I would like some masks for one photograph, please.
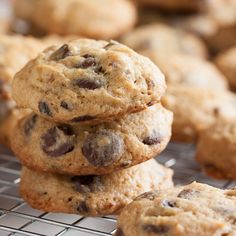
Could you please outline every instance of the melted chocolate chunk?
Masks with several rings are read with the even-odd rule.
[[[81,202],[77,208],[77,211],[82,214],[87,214],[89,212],[89,208],[84,200],[83,202]]]
[[[185,189],[181,191],[177,196],[177,197],[186,199],[190,199],[192,196],[197,195],[200,193],[198,190],[190,189]]]
[[[99,131],[94,134],[92,134],[88,135],[87,139],[86,139],[82,148],[82,152],[85,157],[91,165],[99,167],[105,167],[111,165],[119,159],[123,152],[124,146],[123,139],[122,141],[121,137],[114,133],[113,132],[104,130],[105,131]]]
[[[144,231],[150,233],[163,234],[168,233],[170,229],[168,226],[164,225],[157,225],[145,224],[147,225],[143,225],[143,227],[142,227]]]
[[[157,195],[157,193],[150,191],[152,192],[147,192],[142,194],[135,199],[135,200],[139,200],[144,199],[154,200]]]
[[[62,107],[67,110],[73,110],[73,105],[67,102],[63,101],[62,101],[60,105]]]
[[[173,201],[163,200],[162,203],[163,206],[166,207],[171,207],[172,208],[178,206],[175,204],[177,203]]]
[[[58,49],[58,50],[51,54],[50,59],[50,60],[54,60],[57,61],[65,58],[69,56],[72,56],[72,53],[69,48],[68,44],[64,44],[63,46]]]
[[[93,67],[97,65],[96,59],[95,58],[91,56],[91,57],[88,56],[82,63],[76,66],[76,68],[86,69],[90,67]]]
[[[153,145],[161,143],[162,139],[162,137],[157,133],[159,132],[153,132],[153,134],[143,139],[143,143],[146,145]]]
[[[30,135],[32,130],[34,127],[37,120],[37,115],[35,114],[33,115],[28,119],[27,120],[25,123],[24,128],[24,132],[26,136]]]
[[[63,131],[64,134],[70,136],[74,135],[74,131],[72,127],[70,125],[64,124],[60,124],[62,125],[58,125],[57,128],[62,131]]]
[[[92,175],[88,175],[90,176],[74,176],[72,179],[72,180],[74,183],[74,189],[79,192],[81,193],[94,192],[96,188],[96,186],[94,187],[93,185],[99,185],[101,184],[100,177],[98,176]]]
[[[77,123],[81,122],[88,121],[95,119],[95,117],[89,116],[79,116],[81,117],[76,117],[71,120],[71,122],[79,122]]]
[[[77,79],[74,81],[74,85],[79,87],[80,88],[92,90],[98,89],[104,86],[104,83],[102,81],[91,79]]]
[[[38,107],[39,111],[43,114],[50,116],[52,116],[52,112],[49,107],[47,103],[45,102],[40,101]]]
[[[125,236],[125,235],[122,229],[120,228],[118,228],[115,233],[115,236]]]
[[[45,134],[41,137],[42,143],[42,150],[48,155],[52,157],[56,157],[64,155],[74,150],[74,140],[75,136],[73,130],[70,126],[66,125],[59,125],[59,126],[49,129],[46,134]],[[62,143],[61,139],[62,140],[64,141]]]

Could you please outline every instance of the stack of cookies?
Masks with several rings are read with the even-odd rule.
[[[157,190],[172,186],[172,171],[162,166],[152,159],[162,152],[168,143],[171,135],[172,113],[167,110],[160,104],[160,100],[166,89],[165,79],[157,67],[147,58],[142,56],[125,46],[113,41],[109,42],[84,39],[70,41],[63,45],[50,47],[43,52],[35,59],[30,61],[15,77],[13,83],[13,96],[19,107],[32,109],[32,113],[19,121],[12,140],[12,148],[23,164],[22,176],[20,189],[23,197],[30,205],[38,209],[46,211],[72,213],[95,216],[119,213],[123,207],[133,200],[138,195],[149,190]]]

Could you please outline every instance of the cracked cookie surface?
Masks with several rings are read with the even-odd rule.
[[[46,50],[35,59],[29,62],[15,77],[13,83],[13,95],[19,107],[29,108],[40,115],[52,120],[65,123],[100,122],[107,120],[115,119],[122,115],[142,110],[153,104],[158,102],[165,91],[166,86],[164,77],[160,71],[149,59],[142,56],[125,46],[113,41],[109,42],[84,39],[80,39],[71,41],[61,46],[54,46]],[[31,91],[30,100],[27,91]]]
[[[236,190],[223,190],[212,187],[208,185],[195,182],[185,186],[181,186],[155,192],[151,192],[145,193],[134,200],[133,202],[123,209],[118,219],[118,228],[115,236],[119,236],[123,235],[128,236],[152,236],[156,235],[181,236],[218,236],[220,235],[231,236],[235,235],[236,231],[235,221],[236,217]]]

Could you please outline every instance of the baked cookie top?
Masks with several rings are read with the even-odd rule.
[[[236,190],[223,190],[212,187],[208,185],[194,182],[194,183],[187,185],[154,192],[149,192],[142,195],[137,198],[122,211],[118,220],[118,229],[115,235],[118,236],[122,235],[129,236],[152,236],[156,235],[181,236],[191,235],[192,236],[200,236],[235,235],[236,231],[235,221],[236,217]]]
[[[73,126],[49,121],[34,114],[26,117],[19,122],[12,137],[12,148],[23,164],[29,168],[41,171],[56,173],[64,173],[77,175],[100,174],[104,174],[132,166],[148,160],[155,157],[165,148],[169,141],[171,135],[172,113],[165,109],[159,103],[143,111],[126,116],[115,121],[93,125],[77,125]]]
[[[24,168],[22,172],[20,187],[20,191],[23,198],[33,207],[42,210],[52,212],[61,212],[79,214],[84,215],[97,216],[113,214],[117,214],[129,203],[137,196],[146,191],[163,189],[173,186],[172,179],[172,170],[169,169],[159,164],[155,160],[151,160],[139,165],[123,170],[114,172],[108,175],[96,176],[97,175],[81,176],[68,176],[54,175],[46,173],[41,173]]]
[[[36,26],[47,32],[55,33],[64,35],[73,34],[91,38],[102,39],[110,39],[115,38],[124,33],[132,28],[136,21],[136,9],[130,1],[126,0],[98,0],[94,1],[82,0],[40,0],[36,1],[20,0],[15,2],[15,12],[18,17],[25,19],[31,22]]]
[[[182,54],[191,55],[197,57],[203,58],[207,57],[207,51],[206,47],[202,41],[197,37],[190,33],[185,32],[172,27],[162,23],[153,23],[147,25],[141,26],[135,29],[129,33],[124,36],[121,41],[125,44],[133,49],[139,53],[148,57],[155,63],[157,64],[159,58],[166,58],[168,61],[173,54]]]
[[[113,41],[110,42],[85,39],[77,39],[69,42],[61,46],[54,46],[49,48],[39,55],[36,59],[32,60],[18,73],[17,73],[13,82],[13,95],[19,107],[29,108],[40,115],[52,120],[61,122],[78,123],[87,121],[92,122],[96,121],[101,122],[105,120],[113,119],[125,114],[142,110],[159,101],[165,91],[166,87],[164,76],[156,66],[147,58],[140,55],[123,45]],[[30,100],[28,91],[31,91]]]

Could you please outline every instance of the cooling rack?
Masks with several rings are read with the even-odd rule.
[[[98,218],[83,217],[78,215],[57,214],[44,212],[33,209],[23,201],[18,192],[18,185],[20,181],[20,172],[21,166],[19,162],[11,153],[0,146],[0,236],[6,236],[11,235],[18,236],[22,236],[26,235],[31,236],[84,236],[101,235],[103,236],[112,235],[115,230],[116,224],[116,217],[111,216]],[[236,186],[236,181],[221,181],[210,178],[201,172],[193,157],[195,150],[193,145],[181,145],[183,144],[170,143],[162,155],[157,158],[159,162],[175,170],[174,179],[175,184],[187,184],[195,180],[200,182],[207,183],[213,186],[221,188],[226,188]]]

